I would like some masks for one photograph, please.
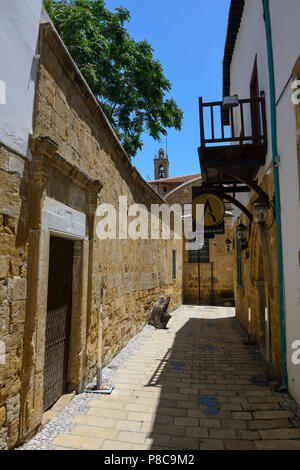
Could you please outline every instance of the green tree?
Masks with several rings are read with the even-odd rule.
[[[156,140],[160,140],[161,136],[167,134],[166,128],[174,128],[180,131],[183,114],[174,100],[168,97],[171,87],[170,82],[165,78],[162,67],[159,61],[153,59],[153,50],[146,40],[137,42],[132,39],[124,26],[130,19],[130,14],[128,10],[122,7],[118,8],[113,13],[106,9],[104,0],[43,0],[50,17],[73,58],[102,107],[113,127],[129,157],[135,156],[137,150],[142,148],[142,135],[145,131]]]

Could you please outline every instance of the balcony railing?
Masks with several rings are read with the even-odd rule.
[[[239,100],[238,107],[226,109],[223,108],[221,101],[204,103],[201,97],[199,99],[200,123],[201,147],[203,148],[208,145],[235,144],[267,144],[267,134],[266,117],[265,98],[262,96],[258,98],[243,99]],[[231,128],[231,137],[225,137],[225,127],[229,124]],[[240,132],[238,136],[235,126],[235,118],[239,117],[239,122]],[[211,134],[210,138],[206,138],[205,131],[206,123],[211,130]],[[246,106],[250,112],[248,123],[245,123],[245,110]],[[210,108],[209,118],[205,120],[204,111],[205,108]],[[229,114],[229,121],[225,116]],[[249,136],[249,122],[251,129]],[[219,115],[219,119],[215,118]]]

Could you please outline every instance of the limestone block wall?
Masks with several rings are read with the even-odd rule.
[[[49,136],[58,143],[60,154],[92,178],[99,178],[103,184],[98,203],[110,203],[118,209],[118,199],[120,195],[128,197],[128,204],[144,204],[149,210],[152,204],[164,203],[157,195],[142,179],[130,163],[114,137],[111,129],[99,111],[95,114],[95,104],[81,84],[77,85],[73,78],[74,70],[66,66],[66,58],[63,49],[57,42],[50,26],[41,30],[41,56],[36,105],[35,134]],[[171,298],[171,309],[181,304],[182,260],[182,242],[178,240],[171,241],[151,240],[96,240],[93,263],[95,290],[91,296],[92,305],[88,333],[89,342],[88,361],[92,365],[96,365],[97,331],[97,321],[100,299],[96,296],[100,285],[104,293],[102,297],[103,311],[104,365],[115,356],[132,336],[144,326],[147,316],[158,296],[162,294],[169,294]],[[172,281],[172,248],[177,250],[177,281]]]
[[[275,376],[280,377],[281,364],[280,347],[280,336],[278,290],[277,263],[276,232],[276,224],[275,220],[270,230],[263,230],[255,223],[252,224],[251,233],[247,249],[242,251],[242,287],[238,287],[237,282],[236,243],[233,251],[234,263],[236,314],[237,318],[243,326],[250,334],[252,338],[259,346],[261,352],[267,360],[267,352],[265,324],[265,316],[267,308],[269,319],[270,349],[270,365],[271,371]],[[266,174],[260,184],[263,190],[269,195],[271,201],[274,195],[273,175],[267,176]],[[254,194],[249,201],[247,206],[248,210],[252,210],[252,202],[258,197]],[[244,215],[239,218],[245,225],[250,225],[247,219]],[[232,237],[234,237],[235,229],[239,221],[233,227]],[[271,226],[272,218],[272,213],[270,210],[270,219],[268,222]],[[249,324],[249,307],[251,315],[251,321]]]
[[[177,191],[173,192],[167,199],[169,204],[179,204],[182,206],[185,204],[191,204],[192,202],[192,187],[200,186],[202,185],[197,182],[189,184],[188,185],[184,186]],[[174,184],[170,184],[168,188],[169,193],[170,192],[175,189],[176,186],[180,186],[182,184],[180,183],[176,183]]]
[[[231,223],[229,219],[225,217],[225,235],[217,234],[214,239],[209,240],[210,263],[200,263],[200,303],[203,305],[210,305],[212,301],[212,289],[214,293],[214,303],[217,305],[232,305],[234,300],[234,282],[233,257],[232,252],[227,253],[225,246],[225,241],[229,234],[228,229]],[[198,263],[188,263],[188,251],[184,249],[183,268],[183,297],[184,303],[191,304],[198,304],[199,300],[198,265]],[[212,286],[212,263],[213,265],[213,289]]]
[[[209,241],[210,263],[200,263],[200,301],[202,305],[209,305],[212,301],[212,274],[211,267],[213,263],[213,281],[214,303],[218,305],[232,305],[234,297],[233,264],[234,260],[231,252],[227,253],[225,247],[225,241],[228,236],[228,231],[231,224],[230,217],[225,217],[225,235],[217,235]],[[188,253],[184,244],[183,251],[183,301],[187,304],[198,304],[199,300],[198,263],[188,263]],[[184,186],[170,195],[166,199],[170,205],[180,204],[183,209],[184,204],[192,204],[192,187],[201,186],[201,182],[198,181]],[[166,183],[152,183],[158,187],[160,194],[163,194],[163,189],[166,185],[169,193],[182,183]]]
[[[21,380],[20,381],[23,355],[23,338],[25,314],[25,308],[27,281],[27,248],[26,231],[28,215],[27,206],[27,194],[28,184],[27,163],[21,156],[0,145],[0,449],[14,446],[18,438]]]
[[[41,25],[39,52],[41,56],[39,65],[34,115],[34,135],[50,137],[58,146],[58,154],[78,168],[92,180],[101,180],[103,188],[99,194],[97,204],[108,203],[118,209],[119,196],[127,196],[129,204],[144,204],[149,211],[152,204],[163,204],[162,199],[147,184],[132,165],[95,100],[51,25]],[[27,272],[28,246],[34,259],[34,237],[29,241],[30,220],[29,213],[33,203],[28,174],[31,163],[2,146],[0,152],[0,338],[0,442],[0,449],[12,448],[37,428],[42,418],[41,398],[43,382],[42,377],[35,384],[24,369],[29,363],[23,358],[24,342],[24,330],[31,334],[32,304],[26,302],[28,291],[35,282],[31,272]],[[171,299],[169,312],[182,303],[182,240],[174,240],[100,240],[93,236],[89,242],[88,268],[92,279],[85,299],[87,303],[86,348],[83,352],[84,358],[79,357],[86,375],[82,381],[81,388],[96,374],[97,352],[100,346],[103,352],[103,365],[107,364],[137,332],[142,329],[159,295],[169,295]],[[66,204],[79,210],[80,203],[71,183],[59,189],[62,176],[53,177],[48,171],[48,194]],[[103,343],[99,345],[98,330],[98,321],[100,309],[103,326]],[[39,328],[35,345],[45,344],[45,329]],[[176,249],[176,281],[172,274],[172,251]],[[23,377],[27,377],[26,392],[31,400],[25,405]],[[37,352],[34,344],[25,344],[33,358]],[[65,180],[72,181],[73,175],[64,175]],[[4,350],[6,363],[2,364]],[[30,421],[30,415],[35,417]]]

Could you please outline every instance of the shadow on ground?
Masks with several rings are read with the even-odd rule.
[[[232,443],[244,437],[240,442],[246,448],[254,448],[250,438],[259,438],[257,431],[251,432],[245,419],[252,417],[247,410],[247,396],[263,395],[270,393],[267,387],[253,385],[253,377],[263,372],[263,362],[253,355],[253,348],[243,344],[242,332],[236,327],[237,319],[231,317],[216,319],[190,318],[176,334],[172,348],[168,350],[147,385],[161,390],[160,397],[152,430],[149,436],[152,440],[152,449],[224,449],[224,438]]]

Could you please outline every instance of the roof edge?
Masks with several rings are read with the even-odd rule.
[[[166,183],[170,182],[170,183],[174,182],[179,182],[185,179],[186,177],[186,181],[192,180],[195,177],[199,176],[199,179],[202,179],[202,175],[200,172],[198,173],[186,175],[182,175],[174,177],[163,178],[155,180],[148,181],[149,185],[151,183]]]
[[[229,11],[228,23],[226,37],[223,61],[223,97],[230,95],[230,70],[235,46],[237,37],[239,31],[244,9],[245,4],[245,0],[231,0]],[[225,109],[223,116],[224,124],[229,124],[229,111]]]
[[[131,173],[131,175],[140,186],[142,188],[148,191],[161,202],[165,202],[164,198],[155,191],[142,176],[132,163],[117,136],[113,128],[97,100],[75,62],[48,15],[44,10],[40,24],[40,35],[45,35],[45,40],[51,43],[51,45],[55,52],[56,56],[61,55],[63,59],[61,62],[66,73],[73,77],[74,82],[80,89],[86,98],[86,104],[93,109],[95,116],[99,116],[110,134],[120,157]],[[42,45],[41,37],[40,38],[39,50]]]

